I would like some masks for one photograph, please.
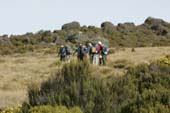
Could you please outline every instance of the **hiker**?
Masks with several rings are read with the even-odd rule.
[[[93,56],[91,52],[91,48],[93,47],[91,43],[88,43],[87,48],[86,46],[87,50],[87,55],[88,59],[90,59],[91,64],[92,62],[92,58]]]
[[[98,62],[97,64],[98,61],[97,62],[98,57],[97,51],[97,47],[95,43],[93,43],[93,44],[90,51],[90,60],[92,64],[98,65]]]
[[[87,53],[90,57],[91,52],[90,54],[92,46],[92,45],[93,44],[89,43],[87,45]]]
[[[99,58],[101,53],[102,45],[102,44],[99,40],[98,44],[96,44],[94,45],[92,50],[93,52],[93,59],[92,64],[99,65]],[[95,48],[96,48],[96,49],[95,50]],[[94,53],[94,51],[95,51],[95,52]]]
[[[85,47],[84,47],[81,43],[77,49],[77,56],[78,60],[83,61],[86,53]]]
[[[66,54],[66,60],[69,60],[71,55],[71,51],[69,47],[67,46],[65,46]]]
[[[60,61],[66,61],[66,50],[64,46],[65,45],[61,45],[59,52],[60,57]]]
[[[99,40],[97,48],[98,50],[97,49],[99,55],[100,53],[101,55],[102,45],[101,40],[100,42]]]
[[[106,65],[106,63],[108,52],[108,47],[106,45],[102,45],[101,53],[100,60],[100,65]]]
[[[100,64],[100,60],[102,57],[101,53],[102,49],[102,44],[100,40],[97,45],[97,49],[98,59],[98,64]]]

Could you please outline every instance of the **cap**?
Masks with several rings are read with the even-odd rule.
[[[101,41],[97,41],[99,42],[97,43],[101,45],[102,44]]]

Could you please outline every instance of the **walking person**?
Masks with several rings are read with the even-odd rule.
[[[100,59],[102,58],[101,54],[102,48],[102,42],[100,40],[97,45],[97,65],[101,64],[100,63]]]
[[[65,46],[66,54],[66,59],[67,61],[70,60],[71,53],[71,49],[67,46]]]
[[[87,56],[90,61],[91,64],[92,62],[93,55],[92,52],[92,47],[93,47],[91,43],[88,43],[87,48]]]
[[[58,54],[60,55],[60,61],[66,61],[66,50],[64,46],[65,45],[61,45],[60,49]]]
[[[94,43],[91,48],[91,52],[90,50],[91,56],[91,63],[95,65],[98,65],[97,61],[98,62],[97,60],[98,56],[97,51],[97,47],[95,43]]]
[[[78,60],[83,61],[85,56],[85,49],[81,43],[77,49],[77,56]]]
[[[106,63],[108,52],[108,47],[106,45],[102,45],[101,56],[100,61],[100,65],[106,65]]]
[[[99,65],[99,58],[101,53],[102,47],[102,43],[99,41],[97,45],[96,43],[92,49],[93,53],[94,51],[96,52],[94,53],[93,54],[93,59],[92,64],[97,65]]]

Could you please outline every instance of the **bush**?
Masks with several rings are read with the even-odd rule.
[[[14,53],[15,47],[11,45],[4,44],[0,44],[0,54],[3,55],[9,55]]]
[[[109,87],[108,89],[106,84],[104,80],[96,79],[92,78],[91,75],[89,63],[87,61],[81,62],[76,62],[72,61],[71,63],[67,64],[64,65],[62,69],[59,73],[57,73],[55,77],[50,79],[46,82],[43,83],[40,89],[41,90],[35,89],[30,89],[28,93],[29,95],[29,103],[31,106],[46,105],[63,105],[69,107],[78,106],[86,113],[98,113],[102,110],[104,112],[109,111],[111,107],[108,103],[110,102],[111,97],[106,95],[110,94],[109,93]]]
[[[34,107],[29,110],[29,113],[81,113],[83,112],[79,109],[81,108],[75,107],[74,107],[70,109],[67,108],[63,106],[58,106],[52,107],[54,106],[45,105],[47,106],[40,106]]]
[[[18,106],[14,107],[10,107],[6,108],[1,111],[0,112],[1,113],[21,113],[22,111],[21,110],[21,106]]]
[[[170,65],[170,56],[167,55],[166,57],[161,57],[158,61],[158,62]]]
[[[154,62],[149,65],[145,64],[139,65],[140,66],[131,67],[126,74],[122,77],[117,77],[102,78],[104,79],[99,78],[95,78],[91,76],[91,69],[89,64],[85,61],[83,62],[72,62],[64,65],[62,69],[56,74],[56,76],[43,83],[40,88],[30,89],[28,93],[29,95],[29,103],[31,107],[43,105],[63,106],[70,107],[78,106],[82,109],[84,113],[146,113],[150,112],[159,113],[166,113],[170,110],[169,105],[170,107],[170,65],[165,64],[160,62]]]

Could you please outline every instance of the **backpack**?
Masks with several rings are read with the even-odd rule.
[[[63,46],[63,48],[61,48],[60,53],[62,55],[66,55],[66,50]]]
[[[96,53],[96,47],[92,47],[91,49],[91,53]]]
[[[65,48],[66,50],[66,54],[69,55],[71,54],[71,50],[69,48]]]
[[[83,47],[79,47],[78,50],[78,55],[84,55],[84,51]]]
[[[105,46],[103,46],[102,49],[102,53],[103,55],[107,55],[108,53],[108,48]]]

